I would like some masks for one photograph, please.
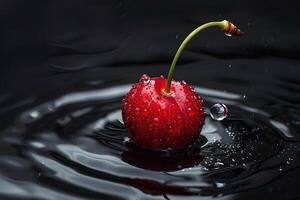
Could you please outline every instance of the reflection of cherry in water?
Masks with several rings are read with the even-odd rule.
[[[174,149],[185,149],[194,143],[198,138],[201,130],[204,124],[204,118],[205,118],[202,100],[190,85],[183,81],[174,81],[173,76],[176,64],[182,52],[192,38],[200,32],[211,27],[217,27],[228,34],[239,36],[243,34],[236,26],[226,20],[221,21],[211,22],[202,25],[189,34],[182,43],[176,53],[172,62],[167,78],[161,77],[150,78],[149,76],[145,75],[141,77],[140,82],[135,84],[124,99],[122,114],[124,123],[131,135],[132,140],[140,147],[144,149],[159,150],[171,148]],[[216,110],[218,115],[220,114],[219,110]],[[218,120],[224,118],[221,116]]]
[[[163,153],[157,152],[143,152],[131,151],[127,151],[122,153],[122,160],[134,166],[145,169],[155,171],[162,171],[166,172],[171,171],[176,171],[182,169],[196,166],[200,164],[204,157],[198,154],[192,155],[164,155]]]
[[[154,181],[150,180],[140,179],[134,178],[136,179],[127,179],[127,183],[132,186],[139,189],[140,190],[147,194],[156,195],[162,195],[166,197],[167,194],[180,195],[188,195],[193,193],[189,191],[184,187],[167,185]]]
[[[149,170],[161,172],[167,172],[176,171],[187,168],[191,168],[197,166],[202,162],[204,157],[200,154],[201,146],[207,142],[207,139],[202,136],[197,141],[191,148],[186,151],[158,151],[144,150],[139,148],[133,143],[126,141],[129,150],[122,153],[121,157],[123,161],[131,165],[145,170]],[[152,180],[145,179],[139,178],[126,178],[125,180],[127,184],[132,186],[142,191],[147,194],[163,196],[167,199],[167,194],[182,195],[190,195],[195,193],[188,191],[185,187],[170,185],[167,184],[167,182],[163,183]]]

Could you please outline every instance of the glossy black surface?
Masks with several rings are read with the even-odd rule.
[[[124,1],[65,1],[3,1],[1,20],[3,24],[1,53],[0,138],[0,199],[142,199],[188,199],[298,199],[300,183],[300,104],[299,33],[297,3],[292,1],[284,4],[271,1],[257,2],[214,1],[206,2],[193,1],[189,2],[173,1],[160,2]],[[229,111],[228,117],[220,122],[212,120],[207,113],[205,126],[197,143],[185,152],[150,152],[139,149],[130,142],[128,133],[121,121],[121,99],[144,72],[154,77],[166,74],[173,54],[185,35],[205,21],[227,18],[239,25],[246,34],[240,38],[228,37],[215,30],[208,30],[193,41],[181,58],[175,73],[175,79],[185,81],[195,86],[196,90],[204,99],[206,110],[215,103],[225,103]]]

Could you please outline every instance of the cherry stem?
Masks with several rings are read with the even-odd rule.
[[[193,37],[202,31],[208,28],[213,27],[220,27],[222,31],[224,31],[228,33],[231,33],[231,26],[236,28],[235,30],[241,31],[238,29],[232,24],[226,20],[222,20],[224,21],[219,21],[209,22],[202,25],[197,28],[188,35],[181,44],[176,53],[174,57],[168,73],[168,78],[166,87],[164,91],[167,95],[168,94],[171,92],[171,84],[176,65],[179,58],[182,52]],[[239,32],[239,35],[241,35],[241,32]]]

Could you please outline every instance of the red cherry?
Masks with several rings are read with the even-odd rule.
[[[194,143],[197,139],[204,124],[204,120],[205,118],[202,100],[190,85],[187,84],[183,81],[172,81],[170,94],[166,94],[164,91],[168,80],[162,77],[151,78],[144,74],[138,83],[135,84],[124,99],[122,114],[125,126],[127,127],[132,137],[132,139],[139,147],[147,149],[165,149],[169,148],[178,149],[183,149]]]

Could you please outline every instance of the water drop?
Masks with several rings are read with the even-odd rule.
[[[155,116],[154,121],[158,121],[160,120],[156,117]]]
[[[147,84],[150,82],[150,77],[148,75],[144,74],[143,74],[140,79],[139,81],[144,83]]]
[[[34,119],[38,118],[40,115],[41,114],[37,111],[34,111],[30,113],[29,116]]]
[[[228,112],[228,109],[226,105],[225,104],[217,103],[218,104],[214,104],[210,109],[210,114],[211,118],[215,120],[220,121],[224,120],[227,116]]]
[[[129,143],[130,142],[130,138],[129,137],[125,137],[124,139],[124,143]]]
[[[216,161],[214,165],[215,167],[224,166],[224,163],[218,161],[217,162]]]
[[[233,35],[227,32],[225,32],[225,35],[229,37],[230,37],[232,36]]]
[[[219,182],[215,182],[215,184],[217,188],[221,188],[225,187],[226,184],[224,183]]]
[[[51,112],[55,110],[55,106],[51,104],[52,105],[48,105],[47,107],[47,111],[50,112]]]
[[[31,146],[37,148],[43,148],[46,146],[42,143],[37,141],[34,141],[30,142]]]

